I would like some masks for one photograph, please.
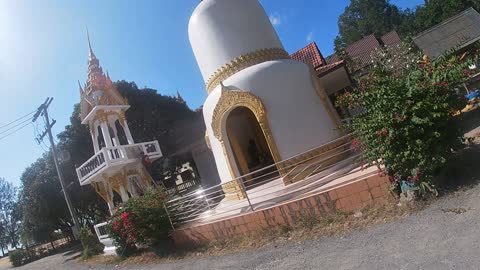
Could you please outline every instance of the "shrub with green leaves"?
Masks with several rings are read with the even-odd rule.
[[[83,258],[89,258],[96,255],[103,253],[104,247],[104,245],[100,243],[99,239],[98,238],[88,227],[82,227],[79,232],[80,240],[83,248],[82,255]]]
[[[11,263],[14,267],[18,267],[23,265],[31,261],[31,254],[26,250],[20,249],[16,249],[18,250],[9,251],[9,259]]]
[[[168,238],[171,231],[171,225],[166,211],[164,207],[164,202],[166,198],[165,192],[161,189],[150,189],[143,196],[131,199],[119,207],[117,211],[111,218],[107,227],[110,236],[115,242],[117,254],[121,256],[128,256],[135,252],[137,244],[152,246],[158,245]]]
[[[403,180],[417,187],[428,187],[427,183],[431,180],[437,169],[443,165],[456,147],[460,146],[462,134],[455,121],[457,117],[462,117],[457,113],[466,105],[466,101],[460,89],[461,85],[470,72],[469,67],[473,62],[478,60],[478,51],[469,55],[458,55],[446,54],[431,62],[427,57],[422,58],[417,54],[417,59],[413,65],[411,60],[407,63],[389,59],[396,58],[397,53],[403,54],[405,52],[387,51],[378,59],[397,65],[375,64],[372,72],[360,81],[358,87],[351,92],[346,93],[337,100],[338,105],[354,109],[360,109],[361,113],[357,114],[345,128],[356,134],[357,138],[351,146],[361,151],[365,165],[372,165],[378,162],[382,164],[393,185],[398,188]],[[408,60],[412,57],[403,57]]]

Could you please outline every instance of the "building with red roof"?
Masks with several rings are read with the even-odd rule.
[[[329,63],[327,61],[323,56],[315,42],[313,42],[289,56],[293,59],[302,62],[312,67],[315,71],[321,85],[325,90],[329,97],[332,104],[335,104],[337,94],[345,92],[351,88],[352,82],[349,72],[345,64],[345,61],[341,60]],[[343,116],[345,116],[344,110],[337,108],[338,113]]]
[[[346,48],[345,52],[350,60],[352,60],[354,64],[352,68],[352,73],[356,75],[363,75],[368,68],[372,63],[372,53],[376,50],[381,48],[385,46],[396,46],[401,43],[401,39],[396,31],[391,31],[378,39],[372,34],[361,39],[353,43]],[[342,59],[336,54],[333,54],[325,58],[326,62],[330,64],[337,62]]]

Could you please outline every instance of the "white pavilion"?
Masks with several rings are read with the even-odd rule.
[[[89,51],[88,68],[88,78],[83,88],[79,85],[81,98],[80,107],[81,111],[80,116],[82,123],[88,126],[91,134],[95,154],[87,161],[76,169],[80,185],[92,185],[100,196],[106,201],[112,214],[114,210],[114,193],[118,194],[123,202],[127,201],[129,198],[139,196],[145,188],[152,185],[153,181],[142,162],[143,155],[149,157],[152,161],[163,156],[158,141],[135,143],[127,123],[125,113],[129,108],[128,102],[118,91],[113,84],[108,74],[105,75],[92,49],[88,38]]]

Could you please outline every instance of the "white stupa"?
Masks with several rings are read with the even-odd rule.
[[[339,137],[339,118],[325,92],[318,83],[316,76],[308,65],[290,59],[268,17],[258,0],[204,0],[196,8],[189,22],[189,38],[201,72],[205,81],[208,94],[203,110],[207,131],[206,137],[213,152],[222,183],[261,168],[310,150]]]

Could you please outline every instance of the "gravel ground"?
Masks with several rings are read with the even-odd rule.
[[[89,266],[76,263],[74,258],[78,258],[78,253],[61,254],[49,257],[16,269],[44,270],[49,269],[140,269],[250,269],[388,269],[480,269],[480,217],[479,213],[480,203],[480,184],[469,189],[446,197],[436,202],[424,210],[418,212],[406,218],[389,223],[372,226],[365,230],[353,232],[345,235],[322,238],[294,244],[287,245],[276,248],[272,247],[225,256],[191,259],[169,264],[117,266],[113,265]]]

